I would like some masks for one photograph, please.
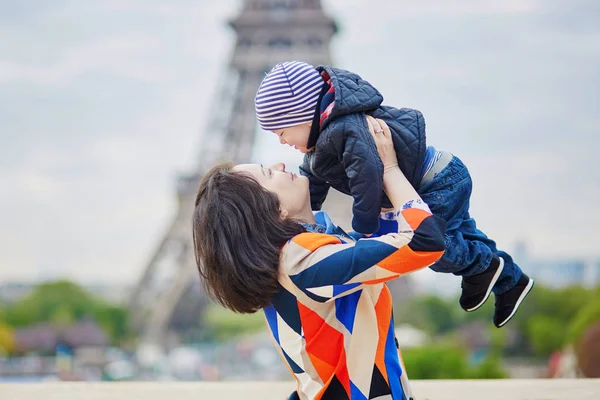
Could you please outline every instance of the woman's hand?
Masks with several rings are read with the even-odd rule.
[[[395,210],[401,210],[403,205],[411,200],[420,200],[420,197],[399,168],[389,127],[384,121],[367,116],[367,120],[370,131],[376,144],[379,155],[384,165],[383,188]]]
[[[376,119],[368,115],[366,117],[369,130],[374,140],[381,160],[384,166],[384,173],[390,169],[398,165],[396,154],[393,144],[391,132],[387,124],[382,119]]]

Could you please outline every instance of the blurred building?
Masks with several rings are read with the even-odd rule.
[[[531,257],[528,251],[525,243],[521,241],[517,244],[514,255],[519,264],[527,273],[539,283],[545,286],[556,288],[578,285],[586,287],[595,287],[600,285],[600,258],[557,258],[555,257],[546,259]]]
[[[31,352],[46,353],[54,353],[59,346],[66,346],[72,349],[82,347],[95,346],[104,347],[108,345],[108,338],[104,332],[94,320],[84,320],[79,322],[67,325],[60,325],[40,324],[15,330],[15,351],[19,353],[27,353]]]
[[[399,324],[395,329],[395,334],[397,343],[400,349],[404,349],[416,347],[421,347],[426,345],[430,340],[429,334],[423,330],[417,328],[409,324]]]

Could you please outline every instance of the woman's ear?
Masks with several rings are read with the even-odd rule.
[[[283,219],[287,218],[288,214],[288,211],[284,209],[282,209],[281,211],[280,209],[280,214],[282,219]]]

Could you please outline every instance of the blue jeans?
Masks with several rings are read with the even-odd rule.
[[[494,294],[501,294],[514,287],[522,275],[522,271],[509,254],[496,248],[496,243],[476,227],[476,221],[469,215],[469,206],[472,189],[472,180],[467,168],[458,157],[454,156],[448,165],[443,169],[430,181],[424,184],[419,190],[420,196],[429,206],[433,214],[442,218],[447,222],[446,238],[446,250],[441,259],[429,268],[437,272],[450,273],[461,276],[472,276],[483,272],[489,267],[494,253],[504,259],[504,269],[493,289]]]

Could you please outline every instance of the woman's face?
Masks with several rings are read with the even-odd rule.
[[[243,171],[252,175],[259,183],[262,186],[279,197],[281,204],[281,209],[286,211],[289,217],[296,217],[308,204],[310,208],[309,182],[307,178],[303,176],[299,176],[285,170],[285,164],[279,163],[269,167],[264,167],[260,164],[241,164],[234,167],[231,171]]]

